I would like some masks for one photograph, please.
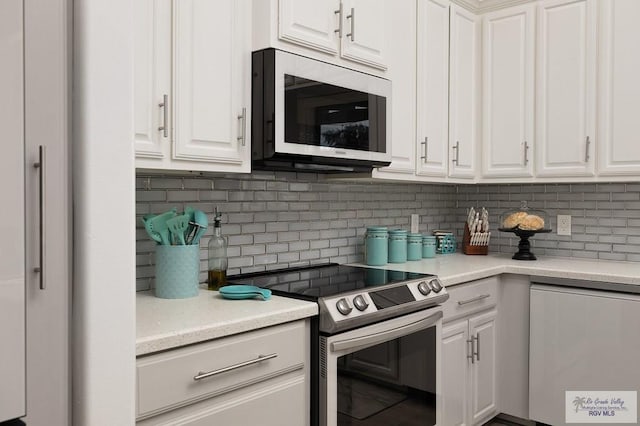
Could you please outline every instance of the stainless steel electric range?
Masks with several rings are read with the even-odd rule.
[[[441,413],[436,403],[440,398],[441,304],[450,296],[435,275],[341,265],[329,264],[230,277],[230,281],[236,284],[248,284],[271,289],[273,294],[317,302],[319,306],[319,316],[311,320],[311,425],[334,426],[395,424],[401,418],[404,425],[428,426],[437,424]]]

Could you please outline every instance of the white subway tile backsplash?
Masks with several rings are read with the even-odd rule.
[[[554,233],[535,236],[531,241],[535,254],[636,261],[640,260],[640,183],[591,184],[549,184],[461,185],[371,183],[329,181],[322,175],[289,173],[257,172],[250,175],[225,175],[218,177],[137,176],[136,208],[137,270],[136,290],[153,288],[155,243],[148,238],[139,217],[149,213],[157,214],[174,207],[182,211],[187,205],[206,211],[211,222],[215,206],[223,213],[222,232],[229,240],[229,274],[244,273],[330,262],[362,262],[363,238],[366,226],[381,226],[409,228],[410,214],[420,214],[420,232],[428,232],[438,229],[452,229],[460,240],[468,207],[487,207],[490,211],[493,231],[491,252],[513,253],[517,249],[518,239],[511,234],[501,234],[496,230],[500,211],[519,207],[522,200],[528,200],[530,207],[545,209],[549,214],[551,226],[555,227],[556,214],[572,215],[572,236],[561,237]],[[206,279],[207,244],[212,232],[210,228],[201,241],[201,281]]]

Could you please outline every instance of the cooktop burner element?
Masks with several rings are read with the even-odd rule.
[[[449,296],[437,277],[427,274],[342,265],[330,264],[302,268],[288,269],[229,277],[230,283],[252,285],[269,289],[276,295],[314,301],[319,304],[320,332],[332,333],[349,329],[434,306],[445,301]]]

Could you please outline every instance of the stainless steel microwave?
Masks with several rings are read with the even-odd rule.
[[[382,78],[275,49],[266,49],[252,53],[252,161],[254,169],[323,172],[361,172],[388,165],[391,161],[390,136],[390,123],[391,81]]]

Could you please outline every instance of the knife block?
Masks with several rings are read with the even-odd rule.
[[[470,242],[471,238],[471,234],[467,223],[465,221],[463,240],[463,253],[467,255],[488,255],[488,245],[471,245]]]

